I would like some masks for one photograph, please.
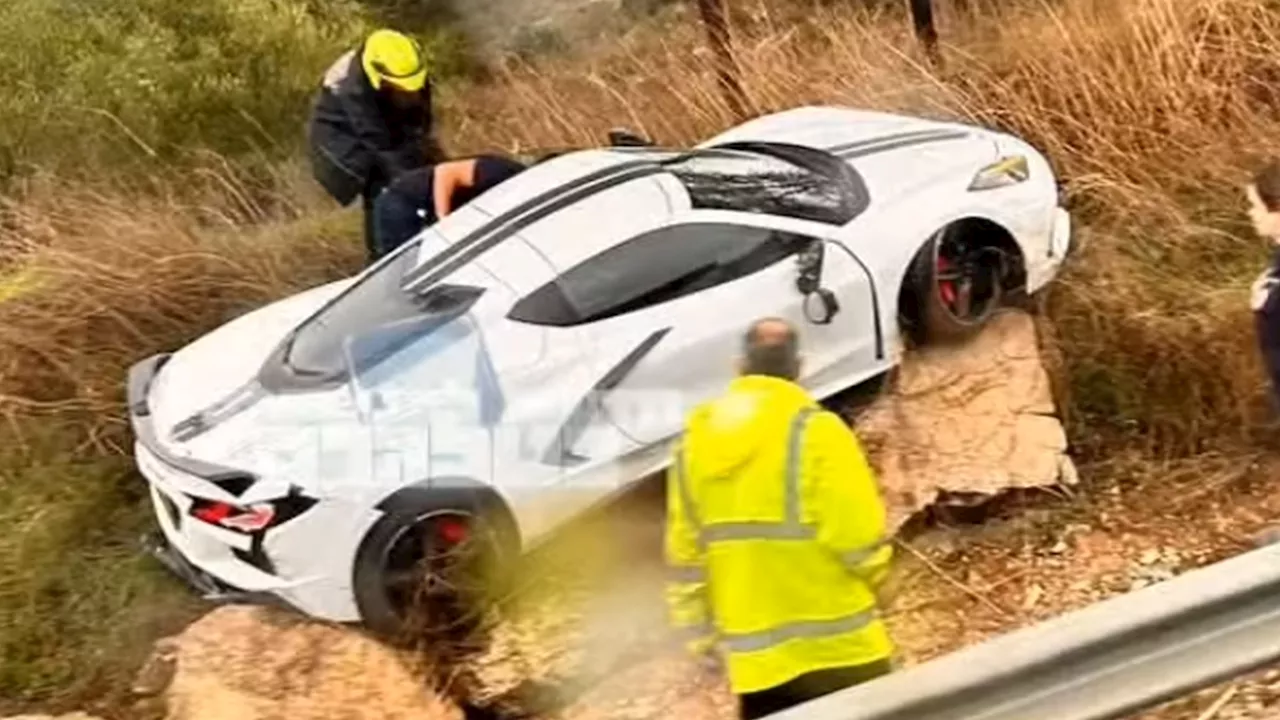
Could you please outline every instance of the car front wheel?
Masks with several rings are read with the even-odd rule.
[[[987,323],[1000,307],[1006,296],[1001,279],[1007,276],[1005,251],[982,240],[973,234],[960,232],[953,226],[939,231],[921,248],[909,268],[903,290],[904,316],[913,340],[920,344],[935,344],[961,341],[972,337]]]

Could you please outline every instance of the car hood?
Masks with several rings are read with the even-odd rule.
[[[734,142],[753,141],[788,143],[824,149],[855,143],[868,143],[919,131],[963,129],[979,133],[978,128],[929,119],[874,111],[833,107],[803,107],[762,117],[747,122],[702,143],[700,148]]]
[[[998,157],[997,134],[976,126],[873,111],[823,107],[803,107],[751,121],[707,141],[703,146],[746,141],[789,143],[835,152],[853,165],[868,187],[873,204],[906,200],[930,185],[940,182],[950,183],[954,176],[967,183],[975,170]]]
[[[351,284],[353,277],[308,290],[241,315],[175,352],[159,373],[151,386],[148,401],[159,439],[167,445],[173,445],[172,432],[176,424],[231,397],[251,384],[263,364],[287,333]]]

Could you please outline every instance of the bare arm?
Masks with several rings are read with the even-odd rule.
[[[451,201],[455,191],[461,187],[470,187],[474,185],[476,160],[460,160],[440,163],[434,167],[433,194],[433,203],[437,219],[442,219],[453,210]]]

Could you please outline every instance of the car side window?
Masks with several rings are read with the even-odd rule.
[[[753,274],[808,248],[817,238],[771,229],[725,223],[692,223],[653,230],[610,248],[577,265],[518,301],[507,315],[509,319],[538,325],[569,326],[600,320],[657,305]]]

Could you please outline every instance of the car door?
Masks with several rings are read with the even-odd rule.
[[[598,367],[595,407],[639,447],[676,435],[687,412],[696,404],[722,392],[733,377],[745,330],[751,322],[763,317],[781,317],[796,326],[806,361],[802,382],[810,388],[823,388],[846,377],[852,368],[873,364],[878,349],[873,297],[868,274],[851,253],[830,250],[837,227],[809,221],[728,211],[695,211],[597,255],[561,274],[557,281],[517,304],[516,313],[529,319],[585,326],[596,356],[613,359],[608,367]],[[837,301],[840,310],[824,323],[815,296],[806,297],[797,290],[798,261],[804,251],[824,247],[820,279]]]

